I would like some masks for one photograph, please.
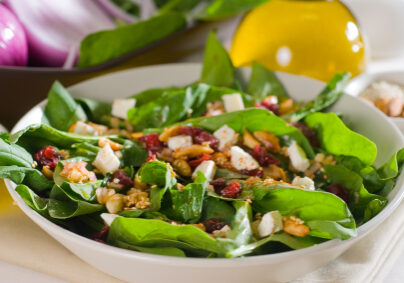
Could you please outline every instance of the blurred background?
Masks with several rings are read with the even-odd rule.
[[[235,66],[247,66],[257,60],[271,69],[309,76],[327,82],[335,72],[348,71],[355,75],[368,71],[376,64],[403,60],[404,38],[401,34],[404,30],[404,0],[271,0],[242,1],[200,0],[64,0],[59,1],[45,0],[6,0],[0,3],[0,122],[10,129],[29,108],[45,98],[52,82],[57,79],[67,86],[92,77],[119,70],[147,65],[177,62],[200,62],[203,55],[204,42],[210,30],[217,29],[219,38],[228,48]]]

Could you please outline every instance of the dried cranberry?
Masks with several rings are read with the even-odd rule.
[[[339,197],[347,203],[349,202],[349,192],[343,185],[339,184],[332,184],[327,187],[326,190],[331,193],[334,194]]]
[[[260,108],[268,110],[272,112],[277,115],[279,114],[279,105],[277,103],[273,103],[272,100],[273,99],[265,99],[255,105],[258,108]]]
[[[133,183],[133,181],[127,174],[123,169],[119,169],[115,171],[112,176],[111,179],[113,182],[120,184],[124,186],[131,186]]]
[[[319,146],[319,142],[316,135],[316,132],[312,129],[306,124],[302,122],[294,122],[290,124],[295,127],[304,134],[309,141],[310,143],[313,147],[317,147]]]
[[[215,218],[211,218],[201,223],[205,226],[206,232],[211,233],[215,231],[220,230],[227,224],[224,222],[219,221],[219,219]]]
[[[97,242],[106,243],[109,231],[109,226],[105,226],[101,231],[93,234],[91,238]]]
[[[146,160],[146,163],[152,161],[156,161],[157,159],[155,154],[150,155]]]
[[[185,126],[180,128],[179,132],[184,135],[188,135],[192,137],[195,144],[202,144],[206,142],[209,142],[210,146],[211,147],[215,149],[218,146],[219,142],[212,134],[200,128],[196,127],[189,127]]]
[[[42,149],[36,153],[34,154],[34,158],[37,163],[42,167],[45,166],[49,166],[52,171],[56,167],[58,162],[61,158],[60,154],[59,154],[53,146],[47,146]]]
[[[248,170],[241,170],[240,173],[241,173],[248,176],[255,176],[261,178],[263,177],[263,170],[260,168],[256,168],[258,169]]]
[[[209,154],[203,153],[199,158],[189,161],[188,164],[193,167],[195,167],[199,165],[204,161],[209,160],[211,160],[211,156]]]
[[[256,145],[254,148],[253,152],[253,156],[258,162],[261,166],[266,166],[271,164],[275,164],[277,165],[280,163],[279,160],[277,160],[270,154],[265,151],[260,145]]]
[[[155,154],[157,152],[159,152],[163,150],[163,145],[159,140],[159,135],[156,133],[152,133],[150,134],[139,138],[139,141],[141,141],[145,143],[146,150],[148,151],[148,155],[151,156]]]
[[[220,191],[221,196],[228,198],[236,198],[240,192],[241,190],[241,184],[236,181],[232,181],[230,184]]]
[[[214,187],[216,193],[219,194],[220,194],[222,190],[226,187],[226,180],[223,178],[218,178],[213,180],[209,183]]]

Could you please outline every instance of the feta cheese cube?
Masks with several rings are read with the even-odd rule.
[[[223,150],[226,146],[230,146],[237,143],[238,137],[239,136],[237,132],[236,132],[231,128],[226,125],[223,125],[223,126],[214,132],[213,134],[219,141],[219,150]]]
[[[106,213],[102,213],[100,216],[103,220],[105,224],[105,225],[110,226],[111,226],[112,223],[115,218],[119,217],[120,216],[116,214]]]
[[[283,229],[283,225],[282,216],[279,211],[272,211],[263,215],[263,216],[258,226],[258,233],[260,237],[266,237],[272,234],[280,231]]]
[[[232,166],[238,170],[252,170],[258,168],[259,166],[258,162],[249,154],[243,150],[243,149],[238,146],[232,146],[230,151],[231,157],[231,162]]]
[[[295,142],[297,141],[293,141],[292,143],[287,149],[288,154],[293,167],[297,170],[301,172],[302,172],[308,169],[310,165],[309,161],[306,157],[306,155],[302,148]]]
[[[244,105],[242,98],[240,94],[241,93],[234,93],[232,94],[224,95],[223,94],[222,99],[224,103],[224,107],[226,112],[231,112],[235,111],[242,110],[245,108]]]
[[[116,156],[108,143],[106,143],[104,147],[100,149],[93,163],[93,164],[97,169],[101,171],[102,174],[106,175],[107,173],[111,173],[119,169],[120,163],[120,162],[117,156]]]
[[[214,161],[210,160],[206,160],[201,163],[195,168],[193,173],[192,176],[194,179],[197,175],[197,172],[200,171],[203,173],[209,183],[212,180],[215,174],[216,170],[216,165]]]
[[[174,151],[179,148],[190,147],[192,144],[192,137],[190,136],[181,135],[177,136],[171,137],[168,139],[168,148]]]
[[[123,119],[127,119],[127,112],[134,107],[135,107],[136,101],[135,99],[115,99],[112,106],[112,115],[119,118]]]
[[[93,127],[81,121],[77,121],[74,126],[74,128],[73,133],[81,135],[92,136],[97,136],[98,134],[97,130]]]
[[[315,189],[314,182],[311,178],[307,177],[303,177],[297,176],[292,180],[292,184],[298,186],[302,187],[302,189],[307,190],[314,191]]]

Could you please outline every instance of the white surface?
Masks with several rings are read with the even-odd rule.
[[[221,259],[175,258],[141,253],[107,246],[72,233],[52,223],[29,208],[13,189],[13,184],[6,179],[8,190],[21,209],[38,225],[75,254],[85,261],[105,272],[129,282],[144,283],[159,282],[163,277],[167,283],[191,282],[195,283],[216,282],[285,282],[316,269],[337,257],[357,241],[371,231],[390,215],[402,199],[404,191],[404,175],[400,175],[394,190],[388,195],[389,203],[386,208],[370,221],[358,228],[358,237],[345,241],[333,240],[305,249],[277,254],[233,259]],[[177,64],[154,66],[130,70],[104,76],[81,83],[69,89],[73,95],[110,101],[115,98],[124,97],[151,87],[160,87],[189,84],[199,78],[200,64]],[[379,164],[385,161],[398,149],[404,146],[404,140],[396,126],[381,113],[354,97],[344,96],[333,106],[332,110],[342,113],[347,122],[354,130],[367,136],[377,144],[379,151],[377,162]],[[278,73],[279,78],[285,85],[291,96],[300,100],[307,100],[313,98],[325,84],[309,78],[282,73]],[[28,113],[16,126],[13,131],[20,129],[41,118],[42,109],[38,106]],[[250,70],[243,68],[242,75],[247,76]],[[180,268],[182,276],[177,276]]]
[[[0,261],[0,282],[5,283],[31,282],[52,283],[67,283],[67,282],[56,278],[21,267],[4,262]]]

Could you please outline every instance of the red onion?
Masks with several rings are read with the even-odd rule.
[[[26,37],[24,30],[17,18],[3,5],[0,2],[0,65],[7,66],[23,66],[27,65],[28,57],[28,49]]]
[[[63,66],[70,52],[75,49],[86,35],[100,30],[111,29],[116,26],[113,20],[95,3],[91,0],[70,0],[66,1],[44,0],[6,0],[5,3],[17,16],[23,25],[27,36],[29,49],[30,64],[34,65],[58,67]],[[69,61],[65,66],[71,66],[72,59],[70,55]]]

